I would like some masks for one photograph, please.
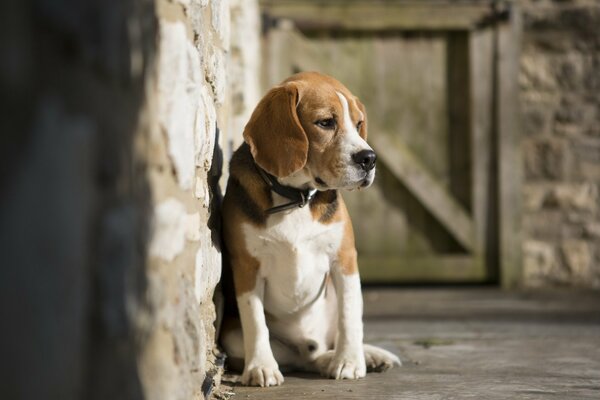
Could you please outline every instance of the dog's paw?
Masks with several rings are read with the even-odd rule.
[[[364,349],[366,365],[369,370],[377,371],[380,372],[385,371],[396,366],[401,366],[402,364],[400,360],[397,356],[390,352],[381,348],[372,345],[364,344]]]
[[[256,365],[251,365],[247,368],[244,369],[241,380],[242,384],[248,386],[259,386],[264,387],[281,385],[284,381],[284,379],[276,363],[274,366]]]
[[[361,351],[342,351],[338,352],[330,351],[320,356],[316,362],[321,374],[327,377],[338,379],[358,379],[364,377],[366,374],[366,367],[364,355]]]

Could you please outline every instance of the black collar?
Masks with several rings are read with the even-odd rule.
[[[288,186],[282,185],[277,181],[277,178],[263,170],[261,167],[255,164],[260,175],[270,188],[274,192],[292,201],[283,205],[272,207],[264,211],[268,214],[272,214],[297,207],[301,208],[308,204],[312,198],[313,198],[317,191],[316,189],[308,189],[302,190]]]

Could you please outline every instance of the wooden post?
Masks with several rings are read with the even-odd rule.
[[[518,103],[518,76],[519,44],[521,40],[521,22],[519,10],[513,2],[508,22],[498,24],[496,28],[497,42],[496,107],[498,170],[499,250],[500,264],[500,282],[503,288],[512,288],[518,286],[522,280],[522,264],[521,203],[522,161],[520,151],[520,117]]]

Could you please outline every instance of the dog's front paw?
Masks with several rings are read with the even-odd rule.
[[[323,354],[317,362],[320,367],[321,374],[328,377],[336,379],[358,379],[366,376],[366,365],[363,350],[358,351],[348,351],[330,352]]]
[[[284,379],[276,363],[273,365],[251,365],[244,369],[241,380],[242,384],[248,386],[259,386],[264,387],[281,385],[284,381]]]

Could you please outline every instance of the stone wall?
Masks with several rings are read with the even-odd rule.
[[[523,112],[524,195],[524,272],[526,286],[561,286],[600,287],[600,221],[599,198],[600,170],[600,3],[593,0],[552,1],[548,0],[522,0],[524,23],[520,78],[520,99]]]
[[[252,75],[258,76],[258,8],[255,0],[214,0],[24,1],[10,0],[0,5],[0,85],[1,95],[0,142],[0,317],[4,322],[0,344],[0,397],[14,399],[201,399],[219,379],[219,364],[214,352],[216,310],[212,298],[220,276],[219,181],[222,171],[222,144],[228,152],[242,120],[257,98]]]

